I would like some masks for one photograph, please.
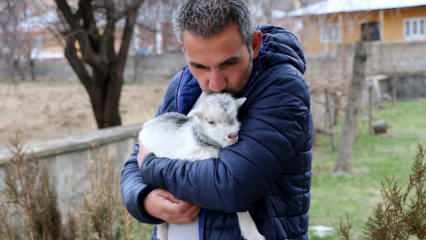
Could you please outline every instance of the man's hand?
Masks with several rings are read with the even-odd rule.
[[[200,207],[180,200],[176,198],[169,192],[161,189],[155,189],[147,195],[143,203],[145,210],[152,216],[165,221],[165,222],[173,224],[181,224],[190,223],[195,220],[199,213]]]
[[[189,223],[195,220],[199,213],[200,209],[198,206],[185,202],[176,198],[170,193],[162,189],[155,189],[147,195],[143,203],[144,209],[152,216],[162,220],[168,223],[176,224],[180,224]],[[139,149],[138,162],[139,167],[143,167],[143,162],[145,157],[151,152],[141,144]]]

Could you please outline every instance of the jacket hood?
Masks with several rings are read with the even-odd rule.
[[[263,41],[261,49],[257,60],[261,62],[259,65],[265,68],[270,68],[276,65],[285,63],[290,64],[297,69],[303,74],[306,68],[306,63],[301,44],[295,35],[284,28],[273,26],[268,25],[257,27],[263,34]]]

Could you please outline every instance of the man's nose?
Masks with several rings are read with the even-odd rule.
[[[225,76],[224,75],[220,70],[215,69],[213,70],[212,70],[210,74],[209,85],[209,90],[213,92],[220,92],[224,90],[225,90],[226,86]]]

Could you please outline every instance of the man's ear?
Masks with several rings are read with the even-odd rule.
[[[260,49],[262,45],[263,39],[263,33],[260,31],[255,31],[252,35],[252,44],[253,54],[253,58],[256,58],[259,54]]]

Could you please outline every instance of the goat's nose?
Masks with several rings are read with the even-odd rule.
[[[232,133],[227,136],[229,141],[234,144],[235,143],[238,141],[238,133]]]

